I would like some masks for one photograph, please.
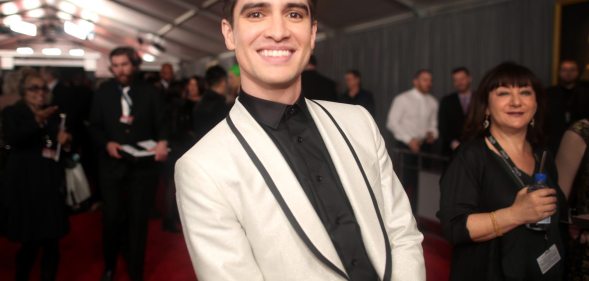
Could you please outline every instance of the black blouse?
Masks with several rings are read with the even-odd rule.
[[[490,212],[511,206],[520,187],[511,176],[501,158],[488,148],[483,137],[461,145],[440,181],[441,192],[439,216],[446,237],[454,246],[451,269],[451,280],[562,280],[563,266],[562,260],[543,275],[540,270],[536,259],[555,243],[561,257],[565,257],[559,222],[560,210],[552,216],[550,228],[545,232],[529,230],[523,225],[517,227],[498,238],[483,242],[473,242],[466,227],[467,218],[470,214]],[[557,189],[559,209],[565,205],[564,196],[557,183],[557,171],[551,158],[546,164],[546,172],[548,176],[548,185]],[[533,178],[522,171],[521,178],[526,185],[533,184]]]

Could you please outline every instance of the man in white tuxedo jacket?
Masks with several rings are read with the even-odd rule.
[[[258,281],[317,281],[340,280],[364,281],[377,280],[425,280],[425,271],[421,244],[423,236],[417,229],[406,194],[394,172],[383,140],[370,114],[363,107],[305,99],[301,89],[301,74],[314,46],[317,24],[315,17],[315,0],[225,0],[226,13],[222,22],[222,30],[227,48],[234,51],[241,70],[242,90],[228,117],[217,125],[177,162],[175,176],[178,206],[189,251],[199,281]]]

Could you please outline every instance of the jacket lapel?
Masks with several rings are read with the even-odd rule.
[[[345,277],[345,270],[326,230],[290,167],[278,148],[264,130],[241,104],[237,99],[229,115],[235,127],[243,137],[263,166],[267,171],[271,179],[275,184],[276,190],[269,186],[275,197],[282,197],[276,199],[292,226],[312,252],[324,263]]]
[[[330,155],[351,205],[360,228],[363,241],[369,257],[376,271],[382,280],[384,276],[387,263],[392,262],[386,260],[387,255],[385,241],[388,237],[383,237],[383,230],[379,223],[379,219],[375,210],[379,208],[374,204],[362,174],[353,155],[341,134],[333,122],[325,112],[315,103],[307,100],[307,105],[317,127]],[[352,135],[349,132],[343,131],[348,136]],[[366,169],[369,167],[362,167]]]

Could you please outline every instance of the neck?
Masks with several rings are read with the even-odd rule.
[[[414,89],[419,93],[423,95],[427,95],[427,93],[421,91],[420,89],[416,88]]]
[[[262,99],[279,103],[291,105],[295,103],[298,99],[301,93],[301,76],[298,76],[294,82],[283,85],[274,86],[272,85],[265,85],[257,83],[248,79],[243,79],[241,87],[247,94]]]
[[[348,95],[351,97],[355,97],[359,92],[360,88],[358,87],[350,87],[348,91]]]
[[[522,153],[529,149],[528,143],[526,139],[527,129],[521,130],[505,130],[497,126],[492,125],[490,128],[491,133],[497,140],[505,150],[518,153]]]

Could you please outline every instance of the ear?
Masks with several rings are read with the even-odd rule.
[[[312,23],[312,28],[311,33],[312,31],[311,45],[311,49],[314,50],[316,41],[316,37],[318,28],[318,23],[315,19]]]
[[[227,19],[223,19],[221,23],[221,27],[225,43],[227,49],[231,51],[235,50],[235,45],[233,33],[233,29],[231,25]]]

